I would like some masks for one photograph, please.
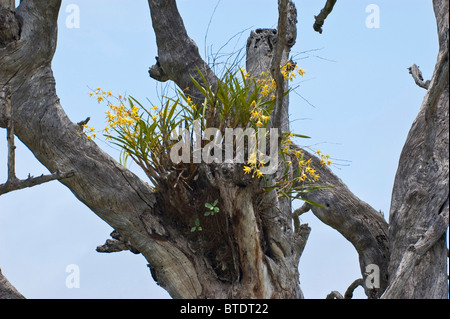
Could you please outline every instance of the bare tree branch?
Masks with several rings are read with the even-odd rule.
[[[416,64],[413,64],[409,69],[408,67],[409,72],[412,76],[416,84],[420,87],[426,89],[428,89],[430,84],[430,82],[428,79],[425,83],[422,74],[422,73],[419,68]]]
[[[107,239],[104,245],[98,246],[97,247],[96,251],[98,252],[105,253],[109,253],[123,251],[128,250],[135,254],[139,254],[140,252],[132,246],[130,242],[123,238],[117,231],[114,231],[110,234],[113,239]]]
[[[74,172],[70,172],[64,173],[57,172],[52,174],[46,175],[42,175],[38,177],[31,177],[31,176],[24,180],[20,179],[16,179],[12,181],[9,181],[3,184],[0,184],[0,195],[2,195],[13,191],[31,187],[35,186],[52,181],[57,180],[63,180],[74,176],[75,174]]]
[[[285,86],[285,81],[280,69],[284,51],[286,46],[287,20],[288,10],[288,6],[289,0],[278,0],[278,7],[279,15],[277,33],[277,42],[275,48],[273,52],[273,56],[271,64],[271,73],[274,80],[276,84],[276,104],[272,124],[274,128],[281,128],[281,114],[283,110],[283,106]]]
[[[313,26],[314,30],[317,32],[322,33],[322,27],[324,23],[325,20],[332,11],[337,0],[327,0],[327,1],[324,7],[321,11],[318,16],[315,16],[315,22]]]
[[[361,274],[364,274],[368,265],[375,264],[379,266],[381,275],[380,282],[379,295],[383,292],[387,285],[387,269],[389,261],[388,234],[388,225],[381,214],[365,202],[360,199],[352,193],[339,177],[338,177],[327,167],[322,165],[318,157],[312,155],[304,149],[293,146],[294,150],[301,150],[304,154],[304,160],[312,159],[312,165],[316,170],[320,177],[319,181],[309,186],[333,186],[330,188],[303,194],[304,198],[320,204],[322,207],[315,206],[311,205],[310,208],[314,215],[326,224],[335,229],[345,237],[355,248],[359,256]],[[367,295],[369,296],[369,291],[364,287]]]
[[[217,78],[201,57],[196,44],[188,35],[181,17],[175,0],[169,0],[165,1],[157,0],[148,0],[152,21],[157,43],[158,51],[158,55],[156,58],[156,64],[151,67],[149,71],[150,76],[156,80],[164,82],[170,80],[174,81],[181,89],[189,88],[189,92],[195,104],[199,104],[204,101],[204,97],[192,83],[191,76],[196,79],[198,83],[203,83],[198,70],[204,75],[210,85],[214,88],[217,82]]]
[[[360,279],[355,280],[348,288],[346,291],[344,296],[343,296],[337,291],[333,291],[329,294],[327,295],[326,299],[352,299],[354,290],[359,286],[365,287],[363,285],[363,279],[360,278]]]
[[[363,285],[363,280],[364,279],[360,278],[356,280],[355,280],[348,288],[344,295],[344,299],[352,299],[354,290],[359,286],[365,287]]]

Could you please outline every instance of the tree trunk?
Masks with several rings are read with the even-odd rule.
[[[447,220],[448,227],[449,193],[449,116],[448,59],[448,38],[449,0],[434,0],[433,4],[438,28],[439,50],[436,66],[418,115],[414,121],[401,154],[393,189],[390,213],[389,232],[391,256],[389,266],[390,284],[401,274],[396,274],[403,259],[407,256],[406,252],[412,249],[431,227],[435,221],[440,221],[440,216],[448,215],[443,221]],[[410,276],[387,291],[385,297],[394,298],[448,298],[447,255],[445,232],[446,226],[436,241],[415,264]]]
[[[6,19],[0,21],[0,87],[11,91],[12,116],[16,135],[51,172],[75,172],[74,176],[62,181],[78,199],[115,229],[114,238],[98,249],[105,252],[127,249],[145,256],[153,278],[174,298],[303,298],[299,281],[298,264],[310,230],[307,225],[292,224],[291,201],[279,200],[275,191],[263,192],[261,181],[244,175],[241,164],[198,164],[189,180],[182,170],[167,171],[161,179],[159,187],[155,190],[106,154],[83,134],[80,126],[71,122],[65,114],[57,97],[51,63],[56,48],[57,20],[61,0],[38,1],[23,0],[16,11],[0,9]],[[321,183],[335,188],[309,193],[305,198],[321,203],[324,207],[309,207],[318,218],[338,231],[353,244],[359,255],[362,278],[366,277],[367,266],[374,264],[380,267],[380,287],[374,289],[364,286],[369,297],[380,297],[402,260],[408,245],[414,244],[439,215],[448,211],[448,149],[448,84],[444,78],[448,73],[448,16],[443,13],[448,7],[448,1],[434,1],[441,44],[440,57],[422,108],[405,145],[394,188],[390,229],[380,214],[358,198],[328,168],[322,168],[317,158],[305,152],[321,176]],[[157,63],[150,68],[150,76],[159,81],[173,80],[181,89],[191,87],[193,100],[203,101],[201,94],[192,86],[190,76],[198,77],[197,67],[214,86],[217,78],[200,56],[196,45],[188,36],[174,0],[148,0],[158,47]],[[409,278],[408,293],[393,297],[443,297],[443,256],[445,240],[440,238]],[[277,42],[277,30],[265,29],[251,33],[247,47],[247,70],[256,73],[268,68],[277,48],[269,45]],[[296,35],[294,8],[290,1],[289,6],[286,29],[283,59],[287,57]],[[278,104],[280,130],[288,131],[288,101]],[[217,200],[221,212],[207,218],[203,217],[204,205]],[[0,127],[6,127],[5,102],[0,100]],[[191,233],[190,228],[197,215],[204,230]],[[414,290],[414,282],[420,278],[427,287]],[[421,226],[411,231],[413,225]]]

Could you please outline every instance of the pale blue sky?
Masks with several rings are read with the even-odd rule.
[[[400,153],[410,127],[420,107],[425,91],[415,85],[407,70],[414,62],[419,65],[426,79],[431,78],[437,54],[437,36],[431,0],[340,0],[325,23],[322,36],[312,30],[313,16],[318,14],[326,0],[296,0],[299,18],[297,43],[293,49],[294,59],[307,73],[298,82],[297,94],[291,94],[291,118],[293,131],[310,136],[311,140],[298,140],[331,155],[337,165],[332,168],[355,194],[388,217],[392,187]],[[96,246],[104,243],[112,229],[81,203],[61,184],[54,182],[48,184],[0,196],[0,266],[3,272],[24,295],[30,298],[168,298],[168,294],[153,282],[143,256],[129,253],[101,254],[95,252]],[[103,127],[105,106],[88,97],[88,87],[99,87],[117,93],[127,93],[143,101],[148,98],[158,104],[158,93],[165,87],[148,77],[148,67],[154,63],[157,52],[147,1],[103,0],[64,0],[60,11],[58,47],[52,64],[61,104],[72,121],[77,122],[90,116],[92,127]],[[205,45],[205,34],[217,0],[179,0],[178,5],[189,35],[196,41],[201,53],[214,53],[236,34],[248,28],[240,37],[235,37],[221,52],[228,53],[244,48],[250,29],[275,27],[277,22],[276,0],[221,0],[212,19]],[[358,257],[352,246],[334,230],[321,223],[310,212],[301,218],[313,228],[300,263],[300,279],[305,298],[324,298],[332,289],[344,293],[349,284],[360,276]],[[29,173],[36,175],[47,172],[24,146],[18,143],[17,158],[17,174],[23,178]],[[67,289],[65,268],[69,263],[80,266],[80,288]],[[367,5],[374,3],[380,7],[380,28],[370,29],[365,26]],[[66,28],[67,8],[71,3],[80,7],[80,28]],[[5,131],[0,130],[0,183],[6,179],[6,152]],[[99,146],[117,158],[117,152],[99,139]],[[363,296],[360,287],[355,296]],[[142,176],[134,165],[131,169]]]

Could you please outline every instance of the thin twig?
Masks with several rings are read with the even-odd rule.
[[[72,170],[71,172],[63,173],[58,172],[51,174],[47,175],[43,175],[36,177],[32,177],[30,176],[26,179],[22,180],[17,178],[13,181],[9,181],[4,184],[0,184],[0,195],[13,191],[31,187],[55,180],[61,180],[72,177],[75,174]]]
[[[7,132],[8,157],[8,172],[7,183],[12,183],[16,180],[15,171],[15,155],[14,134],[14,128],[12,114],[11,100],[8,92],[6,92],[6,114],[7,124],[6,128]]]
[[[212,20],[219,5],[221,1],[222,0],[218,0],[214,8],[209,20],[205,34],[204,38],[205,54],[205,58],[207,55],[207,39],[209,31],[212,21]]]

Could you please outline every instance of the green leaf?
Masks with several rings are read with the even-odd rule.
[[[288,194],[284,191],[282,189],[278,189],[279,192],[283,195],[288,198],[291,198],[292,196]]]
[[[204,96],[206,96],[206,91],[195,79],[192,75],[190,76],[192,81],[197,88],[202,94]]]
[[[214,212],[217,213],[221,210],[217,207],[214,207]]]
[[[212,210],[213,209],[213,205],[212,205],[209,203],[205,203],[205,207]]]
[[[218,199],[216,199],[213,204],[213,206],[216,206],[218,202]]]
[[[304,201],[307,203],[317,207],[323,208],[324,206],[321,205],[313,201],[302,198],[300,199]]]
[[[199,218],[196,218],[195,220],[195,224],[198,228],[200,225],[200,223]]]
[[[196,228],[199,230],[197,231],[202,231],[202,227],[200,226]]]
[[[270,192],[274,190],[275,188],[276,190],[278,186],[268,186],[266,187],[262,187],[264,188],[266,192]]]
[[[191,232],[195,232],[197,228],[197,226],[196,228],[195,226],[191,228]]]
[[[304,135],[292,133],[293,135],[293,136],[301,138],[311,138],[311,137]]]
[[[208,216],[212,214],[212,212],[210,211],[208,211],[204,213],[204,216]]]
[[[133,97],[132,96],[128,96],[130,97],[128,98],[132,100],[139,105],[142,109],[145,109],[143,105],[137,100]]]

